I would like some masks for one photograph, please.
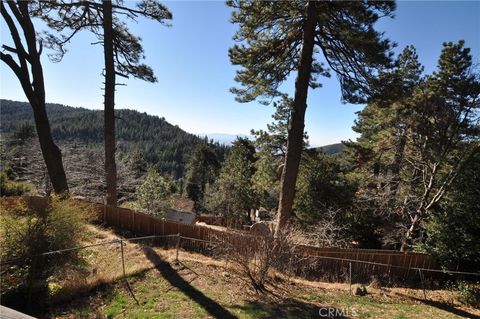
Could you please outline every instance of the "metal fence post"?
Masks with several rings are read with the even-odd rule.
[[[128,289],[133,298],[137,304],[138,306],[139,304],[139,302],[135,296],[131,287],[128,281],[126,274],[125,264],[124,257],[123,240],[120,240],[121,252],[122,265],[123,273],[123,277],[126,283]]]
[[[421,282],[421,284],[424,296],[424,300],[427,300],[425,285],[423,275],[421,271],[421,269],[418,269],[419,274]]]
[[[349,262],[349,289],[351,296],[352,294],[352,264],[353,263]]]
[[[39,257],[33,256],[32,261],[30,272],[28,280],[28,286],[27,305],[27,309],[31,309],[31,305],[32,293],[34,288],[35,276],[36,273],[37,259]]]
[[[176,251],[176,259],[175,259],[177,263],[179,261],[178,257],[179,253],[180,240],[181,238],[180,233],[177,233]]]
[[[123,273],[123,277],[126,278],[126,272],[125,268],[124,255],[123,240],[120,240],[121,253],[122,267]]]

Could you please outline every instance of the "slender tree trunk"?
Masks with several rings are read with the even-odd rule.
[[[35,123],[38,137],[42,153],[53,189],[56,194],[63,194],[68,192],[68,186],[66,176],[63,165],[61,152],[58,146],[54,143],[45,107],[45,103],[42,105],[36,105],[32,104]]]
[[[408,228],[404,238],[403,239],[400,250],[403,252],[407,251],[410,247],[412,243],[412,241],[414,237],[414,233],[417,231],[418,225],[420,222],[420,218],[418,213],[417,215],[413,216],[415,217],[411,220],[411,224],[409,228]]]
[[[308,2],[307,15],[303,29],[303,46],[301,54],[301,58],[295,85],[295,95],[293,104],[293,108],[288,128],[287,147],[284,165],[281,178],[281,186],[278,211],[278,218],[275,232],[278,234],[289,222],[295,194],[295,188],[303,147],[304,121],[307,104],[307,97],[312,67],[313,58],[314,40],[316,24],[316,8],[315,1]]]
[[[105,163],[107,195],[107,205],[117,206],[117,175],[115,157],[115,151],[116,147],[115,142],[115,123],[114,110],[115,88],[115,68],[114,61],[113,38],[112,13],[112,4],[110,0],[104,0],[103,5],[104,17],[103,21],[104,35],[104,51],[105,73],[104,117]]]
[[[2,1],[1,6],[2,15],[11,33],[19,63],[18,65],[9,54],[1,52],[1,59],[10,67],[17,77],[33,110],[36,129],[42,153],[50,180],[55,193],[60,194],[68,193],[68,186],[62,160],[61,151],[55,143],[52,136],[49,122],[46,110],[44,77],[40,58],[42,49],[42,45],[38,48],[35,28],[31,20],[27,1],[8,2],[8,3]],[[17,28],[17,24],[22,29],[25,40],[26,48],[20,38],[20,33]],[[16,24],[6,9],[5,5],[7,3],[17,22]],[[31,78],[28,66],[30,64]]]

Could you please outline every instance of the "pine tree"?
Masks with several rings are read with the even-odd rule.
[[[274,121],[267,125],[267,130],[251,130],[251,135],[255,136],[254,143],[256,150],[255,173],[253,176],[253,185],[262,206],[271,209],[277,208],[278,202],[280,183],[279,183],[284,163],[287,146],[287,141],[288,125],[290,117],[292,100],[287,95],[283,95],[281,100],[273,103],[276,110],[272,117]],[[304,136],[304,148],[308,148],[308,137],[305,131]]]
[[[226,216],[237,220],[243,216],[247,217],[250,210],[255,207],[257,203],[252,183],[252,177],[255,171],[254,164],[255,159],[254,148],[252,144],[246,139],[238,138],[233,143],[229,153],[222,167],[218,178],[207,193],[207,206],[212,210],[216,212],[221,212]]]
[[[397,193],[400,182],[400,169],[404,162],[407,139],[413,128],[413,122],[416,105],[413,93],[422,83],[423,68],[419,62],[414,46],[407,46],[396,60],[392,69],[381,73],[372,86],[376,92],[366,107],[358,113],[358,118],[355,122],[354,131],[361,134],[356,143],[347,142],[348,150],[354,159],[357,166],[357,171],[361,171],[368,176],[364,181],[368,196],[375,198],[377,207],[386,215],[391,214],[397,205]]]
[[[9,29],[14,44],[14,48],[4,44],[1,48],[8,53],[0,52],[0,58],[16,75],[33,110],[35,125],[43,156],[54,191],[58,194],[68,192],[68,186],[65,172],[63,164],[61,151],[55,143],[53,139],[49,121],[46,110],[44,77],[41,63],[42,45],[42,41],[39,41],[35,28],[31,19],[34,4],[32,4],[28,1],[1,1],[0,6],[2,17]],[[17,62],[12,55],[16,56]],[[22,33],[24,38],[20,38]],[[7,10],[7,5],[10,11]]]
[[[142,0],[133,8],[128,7],[121,1],[102,0],[100,4],[96,1],[69,2],[62,0],[58,1],[42,3],[41,7],[43,11],[39,15],[46,21],[49,26],[61,34],[49,34],[46,43],[52,48],[57,49],[57,60],[61,59],[65,53],[65,46],[79,30],[86,29],[94,33],[99,39],[99,43],[103,43],[105,68],[104,121],[105,163],[108,205],[117,206],[117,176],[115,158],[116,143],[115,136],[115,114],[114,110],[115,98],[116,75],[128,78],[130,76],[151,82],[156,81],[153,71],[150,67],[139,62],[143,57],[143,50],[139,38],[130,33],[126,25],[120,18],[124,16],[128,19],[135,21],[139,15],[145,17],[153,19],[163,24],[165,20],[172,19],[172,14],[156,0]],[[55,16],[52,12],[56,12]]]
[[[345,169],[342,165],[340,159],[331,155],[327,155],[314,149],[305,152],[301,162],[296,192],[297,192],[294,204],[295,217],[301,223],[305,225],[311,225],[323,219],[328,211],[337,211],[344,210],[350,207],[356,190],[355,185],[345,177]],[[336,215],[345,215],[343,211],[341,214]]]
[[[370,202],[373,210],[385,217],[387,222],[384,231],[387,237],[383,240],[397,245],[401,243],[403,250],[425,239],[425,222],[434,210],[440,208],[442,199],[464,166],[479,150],[478,141],[478,100],[480,93],[478,77],[472,70],[469,49],[465,48],[461,40],[458,44],[445,43],[439,61],[437,71],[426,77],[422,76],[423,69],[418,62],[416,54],[412,47],[407,47],[399,57],[393,69],[380,75],[377,81],[377,96],[360,113],[354,129],[361,134],[356,143],[347,143],[356,166],[356,172],[361,178],[361,195]]]
[[[295,93],[288,130],[286,155],[281,180],[281,188],[278,212],[279,216],[277,231],[288,224],[293,203],[295,186],[303,145],[304,121],[309,87],[315,88],[321,86],[317,81],[318,75],[329,76],[329,72],[320,61],[322,57],[340,80],[344,100],[352,102],[362,101],[372,74],[376,68],[389,63],[389,58],[386,54],[390,47],[390,43],[374,30],[373,25],[382,15],[390,16],[395,7],[393,2],[376,1],[328,2],[306,1],[280,1],[264,2],[239,0],[227,2],[233,9],[232,22],[241,26],[233,38],[241,43],[230,49],[230,58],[233,64],[242,66],[235,79],[244,87],[232,89],[240,102],[247,102],[259,98],[265,101],[280,95],[279,87],[293,71],[297,71],[295,86]]]
[[[220,164],[216,155],[213,149],[209,144],[203,143],[198,143],[189,160],[186,175],[186,188],[187,196],[195,202],[197,210],[203,206],[203,200],[207,184],[212,184],[215,180],[218,174],[220,168]]]
[[[175,185],[161,175],[153,169],[150,169],[147,174],[143,183],[136,191],[137,201],[141,208],[152,214],[160,215],[169,206],[168,199],[175,191]]]
[[[480,97],[480,87],[479,74],[475,72],[472,66],[472,58],[469,48],[464,48],[464,40],[457,43],[444,43],[442,51],[438,62],[437,71],[427,78],[423,87],[414,94],[419,104],[414,119],[414,133],[411,138],[412,150],[407,159],[413,176],[419,177],[417,182],[412,185],[409,198],[405,198],[404,210],[408,216],[408,227],[401,246],[405,249],[424,239],[424,223],[435,209],[439,206],[459,174],[464,170],[465,166],[480,150],[480,106],[478,102]]]

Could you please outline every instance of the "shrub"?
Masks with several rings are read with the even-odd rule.
[[[219,238],[220,244],[215,251],[235,266],[233,270],[250,285],[256,292],[263,293],[267,292],[266,286],[269,276],[269,272],[274,269],[288,275],[293,269],[295,262],[295,246],[293,240],[293,229],[288,229],[274,237],[273,234],[262,236],[243,238],[231,241],[227,239],[223,239]]]
[[[0,174],[0,195],[3,196],[20,196],[25,194],[30,193],[33,191],[33,187],[31,184],[23,182],[12,181],[7,178],[7,174],[3,172],[1,173]]]
[[[6,265],[2,278],[1,294],[10,293],[25,295],[27,290],[34,291],[39,298],[47,287],[46,279],[63,265],[78,259],[77,250],[44,256],[33,256],[44,252],[64,249],[78,246],[84,238],[86,222],[93,215],[93,211],[88,205],[69,199],[61,200],[54,197],[46,210],[34,210],[28,207],[24,200],[19,199],[6,205],[1,205],[0,216],[0,257],[2,261],[14,261]]]
[[[459,301],[460,301],[465,304],[469,305],[475,308],[476,308],[480,307],[480,286],[477,284],[462,281],[457,284],[456,290],[458,291],[459,295]]]

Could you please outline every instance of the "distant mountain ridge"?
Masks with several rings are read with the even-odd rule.
[[[170,175],[175,178],[180,178],[184,176],[187,161],[191,153],[197,144],[207,142],[203,138],[186,132],[180,128],[169,123],[162,117],[154,116],[127,109],[119,109],[115,111],[116,118],[117,147],[121,157],[135,156],[139,157],[149,165],[155,167],[165,174]],[[47,103],[47,113],[49,118],[53,136],[56,141],[62,141],[77,140],[89,144],[103,143],[103,111],[67,106],[59,104]],[[0,114],[1,118],[0,133],[12,133],[27,121],[33,124],[33,113],[29,103],[0,99]],[[214,147],[222,159],[228,147],[215,142]]]
[[[250,135],[242,134],[237,134],[217,133],[201,133],[200,136],[207,136],[209,140],[211,139],[221,144],[229,145],[239,137],[244,138],[252,139],[254,138]]]
[[[342,143],[334,143],[336,144],[331,144],[323,146],[317,148],[315,149],[320,150],[327,154],[332,155],[340,153],[345,149],[345,145]]]

